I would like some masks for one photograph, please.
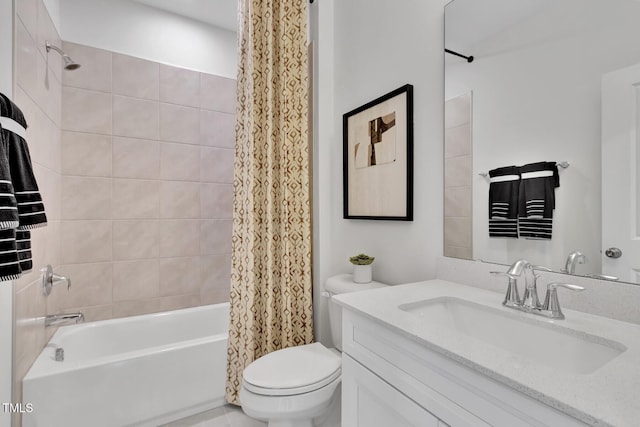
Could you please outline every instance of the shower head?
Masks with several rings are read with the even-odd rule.
[[[81,65],[75,62],[66,54],[65,54],[63,50],[53,45],[48,41],[45,42],[46,51],[48,52],[53,49],[61,55],[63,59],[64,63],[63,65],[65,70],[74,70],[79,68]]]

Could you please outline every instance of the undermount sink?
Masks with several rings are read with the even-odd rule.
[[[494,346],[535,362],[576,374],[591,374],[628,349],[623,345],[611,340],[564,327],[549,322],[530,318],[520,313],[507,312],[454,297],[439,297],[399,305],[398,309],[420,317],[426,326],[433,325],[475,340],[478,344]]]

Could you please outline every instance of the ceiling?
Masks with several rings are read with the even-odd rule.
[[[237,30],[237,0],[132,0],[138,3],[203,22],[207,24],[219,27],[236,32]]]

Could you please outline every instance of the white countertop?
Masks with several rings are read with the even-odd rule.
[[[535,399],[594,426],[640,426],[640,325],[632,324],[563,308],[566,320],[552,320],[503,307],[501,303],[505,295],[442,280],[436,279],[426,281],[334,296],[335,300],[346,308],[361,314],[390,327],[408,338]],[[402,304],[439,297],[451,297],[458,298],[542,322],[547,322],[567,328],[615,341],[625,346],[627,350],[592,373],[582,374],[564,372],[488,344],[484,346],[435,325],[426,324],[420,317],[397,308]],[[562,306],[562,290],[559,297]]]

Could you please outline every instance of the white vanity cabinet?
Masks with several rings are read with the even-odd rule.
[[[381,322],[359,314],[345,306],[343,312],[342,425],[346,427],[402,427],[416,426],[429,427],[536,426],[562,427],[585,426],[582,422],[494,380],[435,351]]]

